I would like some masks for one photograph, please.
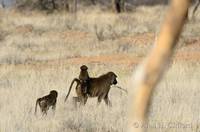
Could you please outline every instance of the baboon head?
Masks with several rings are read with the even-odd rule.
[[[50,93],[51,96],[55,98],[57,98],[58,94],[59,93],[55,90],[51,90]]]
[[[114,72],[109,72],[107,73],[111,81],[110,84],[112,85],[116,85],[117,83],[117,78],[116,80],[117,76]]]
[[[80,67],[81,71],[87,70],[89,68],[85,65],[83,65]]]
[[[80,68],[81,72],[80,70],[79,79],[82,81],[87,81],[89,79],[89,75],[87,69],[88,71],[88,67],[86,65],[82,65]]]

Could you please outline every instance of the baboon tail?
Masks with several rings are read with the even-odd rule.
[[[39,102],[39,99],[36,100],[35,109],[35,116],[37,113],[37,106]]]
[[[80,82],[80,80],[76,78],[75,77],[71,83],[68,93],[65,99],[65,103],[71,91],[72,87],[75,81],[76,83],[77,81],[77,86]]]
[[[127,90],[122,88],[119,86],[114,86],[117,88],[127,93],[129,92]]]

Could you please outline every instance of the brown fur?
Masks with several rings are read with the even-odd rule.
[[[88,89],[87,94],[83,93],[81,89],[81,84],[80,80],[75,78],[72,82],[70,86],[69,92],[68,93],[65,99],[65,102],[68,97],[70,93],[73,84],[76,80],[77,84],[76,89],[77,97],[73,97],[75,103],[80,102],[82,104],[86,104],[88,97],[98,97],[98,105],[104,98],[104,100],[106,104],[111,106],[111,103],[108,97],[108,94],[110,90],[111,86],[117,84],[117,80],[116,79],[117,77],[115,73],[113,72],[109,72],[96,78],[89,78],[89,80],[87,84],[88,85]]]
[[[35,109],[35,115],[37,112],[37,105],[39,105],[42,113],[44,116],[44,114],[47,115],[47,111],[50,109],[48,108],[52,106],[52,108],[55,112],[57,99],[58,94],[56,90],[51,90],[53,91],[50,91],[49,95],[43,96],[45,97],[39,98],[37,99]]]
[[[89,80],[89,75],[87,69],[88,71],[88,67],[86,65],[82,65],[80,68],[81,71],[80,72],[79,78],[82,91],[84,92],[82,93],[87,93],[88,88],[88,84],[87,84]]]
[[[89,78],[90,78],[87,69],[88,71],[88,67],[86,65],[82,65],[80,68],[80,70],[81,70],[79,75],[79,79],[75,78],[73,80],[71,83],[68,94],[67,95],[65,99],[65,101],[66,101],[71,91],[71,89],[75,81],[77,83],[76,87],[76,91],[78,98],[76,97],[74,97],[74,100],[76,100],[76,102],[82,102],[80,103],[85,104],[86,102],[87,95],[88,85]]]

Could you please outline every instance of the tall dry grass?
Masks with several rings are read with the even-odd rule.
[[[60,131],[73,132],[103,132],[107,131],[116,132],[121,132],[126,131],[127,119],[127,111],[128,99],[126,94],[114,87],[111,90],[109,95],[113,105],[113,108],[107,108],[103,102],[98,108],[96,105],[96,99],[89,99],[87,106],[75,110],[70,99],[67,103],[63,103],[71,80],[78,75],[80,65],[84,62],[72,62],[67,60],[80,57],[89,57],[100,56],[98,60],[92,61],[88,60],[84,63],[89,66],[89,72],[91,76],[97,76],[111,70],[115,72],[118,76],[119,85],[130,91],[129,79],[133,70],[130,66],[126,64],[127,59],[123,64],[110,61],[100,61],[102,56],[107,56],[118,55],[119,57],[124,54],[132,57],[140,58],[144,57],[152,46],[156,35],[166,7],[160,6],[154,7],[143,7],[137,8],[134,12],[117,15],[107,12],[103,12],[96,8],[92,13],[90,9],[79,11],[76,16],[65,13],[56,13],[48,15],[44,13],[34,12],[21,13],[14,11],[0,11],[0,111],[0,132],[56,132]],[[200,75],[199,61],[194,62],[186,61],[180,57],[173,62],[169,67],[167,75],[159,85],[152,102],[149,119],[152,124],[158,123],[171,122],[192,123],[192,129],[169,128],[159,129],[150,128],[149,131],[198,131],[199,117],[199,105],[198,101],[200,97],[198,87]],[[57,109],[54,117],[50,110],[48,117],[43,117],[39,114],[34,117],[34,109],[36,98],[47,94],[52,88],[59,91]],[[198,38],[200,29],[198,22],[200,18],[197,12],[196,20],[192,20],[185,28],[179,45],[176,49],[181,52],[188,52],[199,51],[199,47],[192,48],[188,51],[186,40],[192,38]],[[134,67],[138,63],[129,63]],[[70,97],[75,95],[74,89]]]

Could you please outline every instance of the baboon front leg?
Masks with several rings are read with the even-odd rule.
[[[45,115],[47,115],[47,110],[48,109],[45,108],[41,109],[43,117]]]
[[[53,105],[52,108],[53,113],[55,116],[56,105]]]
[[[87,101],[88,97],[87,96],[83,98],[83,105],[85,105]]]
[[[108,97],[108,95],[106,95],[104,99],[105,102],[107,106],[113,107],[112,106],[112,104]]]
[[[97,105],[101,105],[100,104],[103,98],[103,96],[98,96]]]

